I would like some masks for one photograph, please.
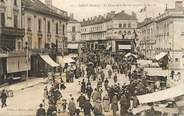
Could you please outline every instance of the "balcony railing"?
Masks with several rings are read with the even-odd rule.
[[[42,32],[40,31],[38,31],[37,35],[39,36],[37,37],[42,37]]]
[[[31,52],[33,54],[47,54],[56,52],[56,50],[54,49],[40,48],[42,49],[32,49]]]
[[[25,29],[16,28],[12,27],[2,27],[2,35],[13,36],[23,37],[25,34]]]
[[[51,38],[51,33],[49,31],[47,34],[47,38]]]
[[[9,51],[8,53],[8,56],[27,56],[27,50],[17,50],[13,51]]]

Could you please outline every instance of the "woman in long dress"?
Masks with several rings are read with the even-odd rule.
[[[103,98],[104,111],[107,112],[109,112],[110,103],[110,99],[108,95],[106,94]]]

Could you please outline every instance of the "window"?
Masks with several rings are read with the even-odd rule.
[[[58,23],[56,23],[56,34],[58,34]]]
[[[126,28],[126,24],[123,24],[123,28]]]
[[[38,31],[41,32],[41,19],[39,19],[38,22]]]
[[[178,62],[180,60],[177,58],[175,58],[175,62]]]
[[[75,41],[76,39],[76,37],[74,36],[72,36],[72,41]]]
[[[41,47],[42,39],[40,38],[38,38],[38,49],[42,48]]]
[[[124,31],[125,36],[126,35],[126,31]]]
[[[72,26],[72,32],[76,32],[76,30],[75,26]]]
[[[65,35],[65,25],[63,23],[62,30],[62,34]]]
[[[128,27],[129,28],[131,28],[131,24],[129,22]]]
[[[14,27],[16,27],[17,29],[18,25],[18,16],[16,15],[14,15]]]
[[[119,27],[120,28],[122,28],[122,24],[120,22]]]
[[[184,55],[181,57],[184,58]]]
[[[1,25],[4,26],[5,26],[5,14],[3,13],[1,13]]]
[[[14,0],[14,5],[17,6],[17,0]]]
[[[48,21],[47,30],[48,33],[50,33],[50,21]]]
[[[2,0],[0,1],[4,3],[4,0]]]
[[[20,50],[21,48],[21,44],[20,40],[17,44],[17,49]]]
[[[120,36],[122,33],[120,30],[119,32]]]
[[[28,28],[26,29],[31,30],[31,18],[28,18],[27,22]]]
[[[131,33],[131,31],[128,31],[128,35],[132,34]]]

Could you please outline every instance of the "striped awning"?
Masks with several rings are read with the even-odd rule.
[[[55,62],[49,55],[40,55],[41,58],[48,64],[53,67],[56,67],[61,66]]]

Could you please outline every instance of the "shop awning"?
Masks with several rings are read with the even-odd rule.
[[[164,70],[161,68],[144,68],[144,71],[147,72],[148,77],[149,76],[168,76],[170,74],[168,70]]]
[[[112,45],[108,45],[106,48],[106,50],[110,50],[111,46]]]
[[[27,57],[25,57],[19,56],[21,57],[17,56],[19,57],[8,57],[6,61],[7,73],[12,73],[21,72],[25,71],[30,70],[30,62],[27,62]]]
[[[79,45],[77,44],[68,44],[67,48],[70,49],[78,49]]]
[[[167,55],[167,53],[163,52],[162,52],[157,55],[155,57],[156,60],[160,60],[161,59]]]
[[[132,56],[136,58],[139,57],[137,55],[130,53],[128,53],[124,56],[127,57]]]
[[[164,90],[152,93],[139,96],[137,96],[138,99],[140,104],[150,103],[155,102],[157,102],[170,99],[173,98],[174,98],[184,95],[184,90],[183,92],[184,88],[184,85],[183,84],[179,84],[181,85],[178,85],[174,87]]]
[[[66,63],[72,63],[76,61],[71,58],[72,57],[67,56],[61,57],[63,56],[57,56],[57,59],[59,63],[61,66],[65,66]]]
[[[53,67],[58,67],[60,65],[58,64],[48,55],[40,55],[41,58],[48,64]]]

